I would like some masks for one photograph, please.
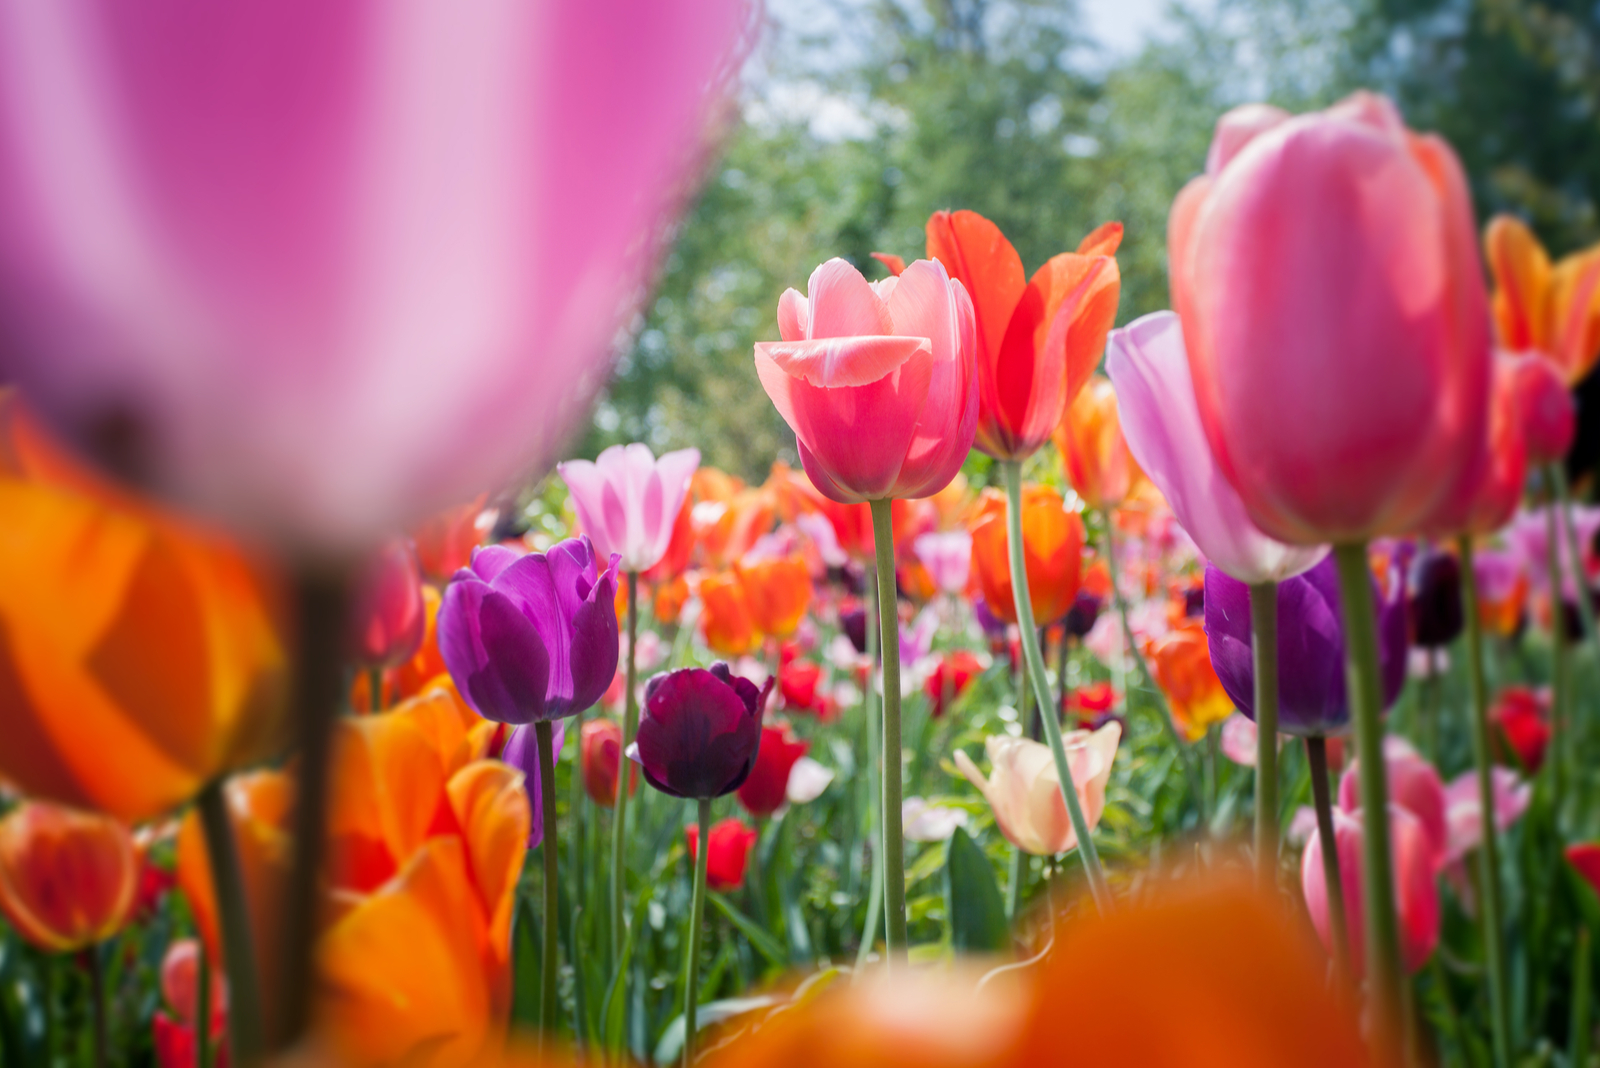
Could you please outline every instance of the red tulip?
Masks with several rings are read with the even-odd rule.
[[[160,972],[160,988],[172,1015],[158,1010],[153,1020],[154,1038],[158,1064],[165,1066],[192,1066],[197,1064],[197,1023],[201,945],[194,937],[172,941],[163,959]],[[210,973],[209,1018],[213,1050],[217,1051],[215,1064],[227,1065],[225,1045],[227,1006],[227,990],[220,966],[214,963]]]
[[[586,720],[583,726],[580,750],[583,780],[586,793],[598,805],[609,809],[616,804],[617,788],[622,752],[622,729],[615,721],[602,717]],[[638,783],[637,767],[633,767],[630,779],[629,796],[636,792]]]
[[[1533,356],[1505,357],[1514,368],[1514,389],[1530,465],[1538,465],[1563,459],[1571,446],[1576,433],[1576,403],[1554,367],[1546,361]]]
[[[366,666],[387,669],[409,660],[421,647],[427,620],[420,565],[414,548],[409,539],[388,540],[372,558],[358,585],[352,617],[356,659]]]
[[[1531,775],[1540,769],[1553,731],[1549,723],[1549,697],[1526,687],[1507,687],[1501,691],[1489,714],[1490,725],[1496,729],[1494,738],[1496,753],[1505,759],[1504,749],[1509,746],[1517,763]]]
[[[757,832],[736,818],[728,818],[710,827],[707,866],[707,884],[712,890],[721,891],[735,890],[743,884],[749,851],[758,838]],[[697,859],[699,843],[699,824],[690,824],[685,828],[691,864]]]
[[[1582,843],[1568,846],[1566,850],[1566,856],[1569,862],[1584,880],[1600,894],[1600,843]]]
[[[747,779],[738,789],[737,796],[742,805],[755,817],[769,816],[784,804],[790,773],[794,765],[809,750],[809,744],[796,736],[789,724],[781,722],[763,727],[761,741],[755,762]]]
[[[74,951],[95,944],[117,933],[129,919],[137,893],[140,859],[128,828],[111,817],[40,801],[25,801],[0,819],[0,910],[24,939],[46,952]]]
[[[1220,119],[1206,174],[1193,180],[1176,199],[1168,222],[1173,301],[1180,315],[1202,422],[1218,465],[1264,533],[1289,543],[1352,542],[1429,527],[1476,493],[1487,463],[1491,365],[1488,309],[1465,177],[1452,150],[1437,136],[1411,134],[1388,99],[1361,92],[1326,111],[1295,117],[1258,106]]]
[[[936,718],[941,717],[947,710],[947,702],[952,703],[958,699],[976,677],[982,673],[983,667],[974,654],[964,648],[943,655],[925,681],[924,692],[929,699],[931,715]]]
[[[803,658],[796,658],[781,665],[779,673],[779,688],[785,707],[797,710],[810,710],[816,705],[817,689],[822,673],[821,667],[813,661]]]

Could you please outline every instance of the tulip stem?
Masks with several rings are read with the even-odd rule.
[[[610,900],[612,918],[610,946],[613,974],[620,965],[619,959],[624,935],[625,856],[629,777],[627,768],[620,768],[612,829],[612,862]],[[626,753],[637,732],[639,712],[636,700],[636,660],[638,571],[628,571],[627,576],[627,648],[622,753]]]
[[[908,945],[904,872],[904,847],[902,831],[902,758],[899,641],[891,499],[871,501],[876,560],[879,626],[883,684],[882,803],[880,820],[887,920],[886,960],[893,961],[896,955],[904,953]]]
[[[1049,684],[1038,639],[1028,583],[1022,522],[1021,461],[1005,459],[1000,465],[1007,496],[1007,544],[1013,597],[1024,656],[1035,697],[1043,712],[1051,707]],[[1059,784],[1077,842],[1079,854],[1094,902],[1101,913],[1108,911],[1112,904],[1091,831],[1084,816],[1061,734],[1060,718],[1057,714],[1041,716],[1058,776]]]
[[[1383,740],[1381,680],[1372,587],[1365,542],[1336,544],[1334,551],[1339,579],[1346,648],[1346,688],[1353,714],[1360,767],[1360,797],[1364,816],[1363,915],[1365,934],[1365,967],[1373,1016],[1374,1053],[1391,1050],[1405,1035],[1399,940],[1388,816],[1388,792]],[[1324,846],[1335,851],[1338,845],[1330,839]]]
[[[548,1034],[554,1030],[557,1018],[557,993],[559,954],[559,915],[558,855],[553,734],[551,722],[546,719],[534,723],[539,765],[542,820],[543,891],[544,923],[542,953],[541,1002],[539,1021],[541,1047],[545,1044]]]
[[[1481,840],[1478,853],[1480,891],[1482,896],[1482,920],[1491,1014],[1491,1036],[1497,1064],[1509,1065],[1509,1013],[1504,968],[1504,950],[1495,811],[1487,714],[1488,700],[1482,653],[1482,633],[1470,535],[1463,535],[1458,539],[1467,634],[1468,675],[1472,702],[1471,738],[1480,798]],[[1555,627],[1562,626],[1558,612]]]
[[[1573,965],[1573,997],[1569,1033],[1570,1053],[1569,1064],[1573,1066],[1584,1066],[1588,1064],[1589,1023],[1591,988],[1590,938],[1588,927],[1580,924],[1575,941]]]
[[[1565,767],[1564,750],[1571,745],[1567,739],[1570,671],[1569,662],[1570,652],[1561,590],[1563,586],[1555,506],[1553,502],[1546,508],[1547,564],[1551,595],[1552,624],[1551,637],[1551,734],[1547,747],[1551,784],[1551,810],[1558,827],[1561,819]]]
[[[103,945],[95,943],[86,948],[85,953],[89,960],[91,999],[93,1019],[93,1038],[96,1062],[100,1066],[111,1066],[106,1004],[104,968],[102,957]]]
[[[1106,512],[1105,556],[1112,593],[1125,643],[1129,651],[1129,656],[1138,666],[1143,685],[1155,704],[1158,718],[1177,754],[1199,814],[1201,827],[1206,826],[1208,818],[1205,792],[1189,746],[1180,736],[1161,689],[1153,677],[1142,652],[1137,645],[1130,624],[1127,603],[1120,586],[1116,565],[1115,540],[1111,514]]]
[[[689,940],[685,958],[685,986],[683,1066],[693,1065],[697,1020],[699,969],[710,843],[711,799],[700,797],[697,801],[698,831],[692,895]]]
[[[866,655],[869,662],[868,679],[863,698],[863,712],[867,765],[865,778],[868,802],[866,808],[868,824],[867,843],[869,872],[867,910],[856,961],[857,978],[877,944],[878,934],[882,931],[883,861],[882,851],[877,848],[878,837],[873,833],[874,814],[877,810],[879,773],[878,736],[874,715],[876,704],[875,674],[879,608],[878,589],[874,578],[869,591],[870,617],[866,623]]]
[[[1546,476],[1554,490],[1561,514],[1561,522],[1578,598],[1578,610],[1587,636],[1594,645],[1597,658],[1600,658],[1600,629],[1597,625],[1596,616],[1577,538],[1571,498],[1562,463],[1552,462],[1546,465]]]
[[[1334,826],[1326,738],[1320,735],[1304,737],[1316,817],[1329,919],[1330,937],[1336,982],[1342,986],[1350,978],[1348,930],[1339,857]]]
[[[208,783],[197,799],[215,897],[229,1001],[227,1020],[230,1058],[235,1065],[247,1066],[261,1064],[263,1034],[256,954],[245,885],[221,779]]]
[[[1254,844],[1259,876],[1264,889],[1275,889],[1278,869],[1277,771],[1278,675],[1277,623],[1277,582],[1268,581],[1250,586],[1249,595],[1251,613],[1255,716],[1258,736],[1255,781],[1255,813]]]

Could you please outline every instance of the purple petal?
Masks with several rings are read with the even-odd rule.
[[[518,725],[543,716],[550,659],[539,633],[513,602],[487,585],[474,580],[453,581],[446,591],[439,614],[438,639],[442,656],[462,696],[474,710],[487,719]]]
[[[571,667],[571,626],[562,611],[550,562],[546,554],[531,554],[519,560],[500,574],[494,584],[494,589],[508,598],[527,619],[543,641],[548,657],[548,677],[545,698],[551,716],[565,716],[572,692]]]
[[[1224,572],[1214,564],[1208,564],[1204,574],[1204,624],[1211,663],[1226,693],[1240,711],[1254,720],[1254,676],[1251,641],[1251,623],[1248,586]]]
[[[533,724],[523,724],[512,731],[501,753],[500,760],[522,771],[525,777],[524,786],[530,803],[531,821],[527,848],[532,849],[541,843],[544,834],[541,783],[536,735]],[[554,722],[552,738],[554,764],[559,764],[564,747],[565,721],[557,718]]]
[[[714,798],[737,788],[747,777],[760,743],[760,717],[753,714],[742,697],[715,670],[683,669],[653,679],[647,691],[647,700],[637,739],[637,759],[651,784],[669,795],[690,798]]]
[[[473,548],[470,567],[473,574],[486,583],[491,583],[503,571],[525,555],[509,547],[500,545]]]

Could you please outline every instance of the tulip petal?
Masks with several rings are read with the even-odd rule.
[[[884,335],[893,333],[890,315],[882,299],[856,268],[846,260],[835,257],[818,266],[808,280],[809,321],[805,337],[812,339],[841,338],[865,335]]]
[[[1102,224],[1085,237],[1075,251],[1078,255],[1093,256],[1114,256],[1119,248],[1124,235],[1124,228],[1121,222],[1111,221]]]
[[[994,223],[975,212],[963,210],[955,212],[934,212],[926,225],[927,255],[943,264],[950,277],[961,282],[971,298],[975,311],[977,349],[975,358],[979,367],[991,366],[999,356],[1006,330],[1027,282],[1022,263],[1014,247]]]
[[[809,303],[805,297],[792,287],[785,290],[779,300],[777,316],[780,338],[784,341],[798,341],[808,338],[809,322]]]
[[[1290,113],[1276,106],[1259,103],[1252,103],[1236,107],[1223,114],[1216,123],[1212,142],[1208,150],[1205,170],[1206,176],[1215,176],[1252,140],[1291,118]]]
[[[447,588],[439,616],[438,633],[439,648],[454,680],[465,685],[463,696],[478,714],[505,723],[525,723],[542,716],[553,661],[542,634],[509,597],[481,582],[458,579]]]

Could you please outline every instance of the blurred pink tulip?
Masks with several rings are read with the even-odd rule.
[[[806,475],[826,498],[843,503],[930,496],[949,485],[972,447],[978,416],[973,306],[966,291],[937,260],[916,260],[901,274],[870,284],[850,263],[836,258],[821,265],[811,274],[806,297],[789,288],[778,302],[780,341],[756,344],[755,366],[763,387],[795,434]]]
[[[1570,448],[1576,433],[1576,403],[1556,369],[1547,361],[1534,354],[1501,358],[1510,361],[1514,369],[1514,385],[1530,465],[1539,465],[1563,459]]]
[[[1446,796],[1443,783],[1435,768],[1404,739],[1393,734],[1383,738],[1390,804],[1403,807],[1418,819],[1435,865],[1441,864],[1445,858],[1449,837]],[[1340,780],[1338,794],[1338,807],[1347,812],[1355,812],[1360,804],[1359,781],[1360,771],[1359,760],[1352,760]]]
[[[1053,855],[1075,848],[1077,841],[1061,791],[1060,783],[1049,746],[1024,738],[991,735],[984,744],[992,767],[987,779],[961,749],[955,750],[955,763],[968,780],[984,794],[1007,841],[1033,855]],[[1105,793],[1121,733],[1121,726],[1113,719],[1093,732],[1079,730],[1067,733],[1063,739],[1086,822],[1093,831],[1105,807]]]
[[[1494,360],[1487,444],[1490,461],[1480,470],[1478,483],[1472,493],[1453,498],[1449,505],[1435,512],[1423,529],[1424,533],[1436,537],[1447,537],[1459,534],[1489,534],[1502,528],[1510,521],[1522,499],[1528,464],[1528,453],[1524,429],[1524,399],[1518,385],[1517,358],[1497,353]]]
[[[965,529],[943,532],[930,532],[917,536],[912,543],[913,552],[932,577],[936,586],[945,593],[958,596],[964,593],[970,576],[972,539]]]
[[[1176,314],[1166,311],[1148,315],[1112,332],[1107,341],[1106,368],[1117,394],[1123,434],[1136,461],[1166,499],[1183,529],[1209,561],[1240,582],[1255,584],[1289,578],[1314,566],[1328,552],[1328,546],[1290,546],[1266,536],[1252,523],[1238,494],[1219,471],[1206,438],[1197,404],[1180,320]]]
[[[371,543],[387,531],[549,462],[604,381],[618,325],[639,300],[667,214],[682,203],[708,129],[708,92],[728,86],[746,11],[740,0],[550,0],[439,4],[421,0],[246,0],[220,5],[164,3],[137,10],[114,0],[0,6],[0,380],[16,379],[47,415],[105,462],[282,543],[325,552]]]
[[[1390,834],[1399,920],[1402,961],[1409,972],[1415,972],[1427,962],[1438,942],[1441,920],[1434,852],[1422,823],[1410,811],[1398,805],[1389,806]],[[1351,965],[1358,977],[1364,974],[1363,837],[1363,812],[1336,809],[1333,814],[1347,924]],[[1302,888],[1308,912],[1321,942],[1332,951],[1320,833],[1313,831],[1302,857]]]
[[[358,584],[353,615],[355,656],[366,667],[391,668],[410,660],[422,644],[427,621],[420,564],[412,542],[405,538],[394,538],[384,543],[369,562]]]
[[[699,450],[692,448],[668,453],[657,459],[645,444],[613,445],[600,453],[596,461],[574,460],[557,465],[559,473],[568,486],[579,524],[601,555],[620,554],[622,572],[645,571],[661,560],[671,540],[674,524],[700,460]]]
[[[1168,222],[1173,301],[1182,321],[1201,419],[1219,467],[1262,532],[1289,543],[1351,542],[1417,530],[1475,493],[1487,462],[1490,367],[1489,315],[1467,186],[1454,152],[1437,136],[1412,134],[1387,98],[1360,92],[1326,111],[1293,117],[1257,106],[1221,119],[1207,170],[1179,194]]]
[[[1469,770],[1453,780],[1444,788],[1448,829],[1448,841],[1445,860],[1448,865],[1459,862],[1482,841],[1482,810],[1476,771]],[[1491,768],[1491,781],[1495,826],[1498,831],[1504,832],[1525,813],[1532,801],[1532,783],[1522,781],[1511,769],[1496,765]]]

